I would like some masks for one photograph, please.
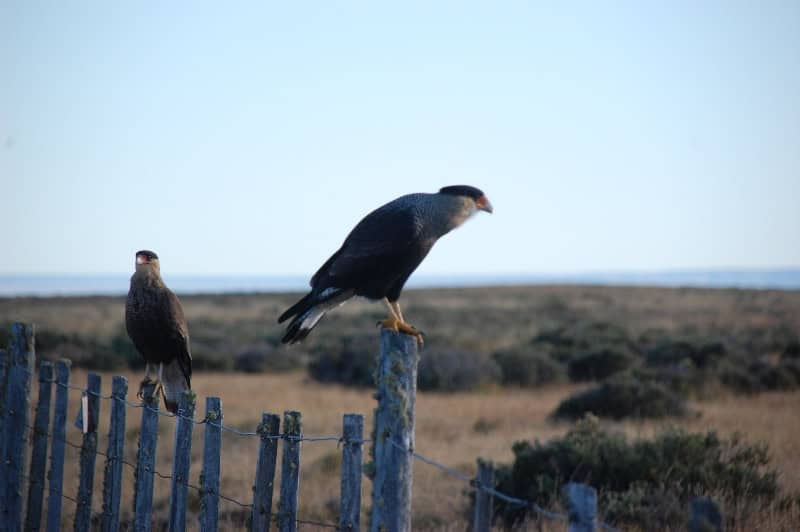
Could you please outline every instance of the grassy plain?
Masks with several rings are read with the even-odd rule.
[[[505,287],[492,288],[410,291],[404,295],[404,314],[427,333],[429,346],[455,344],[459,347],[487,353],[525,343],[542,330],[584,320],[601,320],[623,324],[634,338],[656,330],[672,335],[697,335],[718,338],[740,350],[754,345],[752,357],[777,357],[770,346],[777,346],[784,337],[800,331],[800,292],[772,291],[583,287]],[[564,384],[531,389],[492,386],[468,392],[418,394],[416,450],[429,457],[472,476],[477,456],[506,464],[512,459],[511,444],[519,440],[545,440],[565,433],[571,425],[547,420],[560,401],[586,385]],[[192,381],[199,398],[197,415],[201,417],[204,396],[222,397],[225,424],[251,432],[259,422],[261,412],[302,411],[305,435],[340,434],[343,413],[364,413],[369,434],[374,400],[370,389],[315,383],[301,370],[278,374],[246,374],[231,372],[198,372]],[[784,491],[800,492],[800,392],[774,392],[742,397],[726,393],[689,404],[695,416],[668,422],[603,422],[632,436],[646,436],[669,422],[694,430],[714,429],[727,436],[739,431],[747,442],[767,442]],[[281,332],[274,319],[297,296],[257,294],[182,297],[197,350],[211,349],[221,358],[232,358],[239,348],[255,343],[274,344]],[[121,333],[123,298],[0,299],[0,321],[33,321],[39,331],[77,334],[104,344]],[[414,530],[464,530],[467,486],[420,462],[415,465]],[[335,442],[306,442],[302,449],[300,516],[308,520],[336,521],[339,451]],[[372,326],[384,312],[380,306],[355,301],[324,320],[305,345],[292,351],[301,357],[346,334],[373,335],[377,347],[378,335]],[[224,433],[221,493],[246,503],[251,501],[257,439]],[[170,473],[174,420],[161,418],[157,471]],[[221,501],[223,528],[238,528],[247,512],[233,503]],[[155,494],[156,517],[165,517],[169,499],[169,481],[156,477]],[[130,409],[126,459],[134,463],[140,410]],[[197,426],[194,436],[191,483],[199,485],[203,426]],[[788,517],[765,513],[757,517],[760,530],[790,530]],[[115,373],[128,376],[132,398],[142,374],[126,368],[102,373],[105,394]],[[66,492],[77,489],[78,451],[68,448]],[[63,350],[57,345],[46,356],[68,355],[86,366],[92,363],[75,345]],[[133,496],[133,471],[126,466],[122,505],[129,513]],[[109,404],[103,401],[100,449],[105,450]],[[75,418],[81,396],[77,391],[71,391],[70,420]],[[75,367],[72,383],[86,383],[86,369]],[[98,459],[95,494],[102,490],[102,461]],[[70,424],[68,439],[79,444],[81,433]],[[362,498],[367,508],[371,485],[365,477]],[[199,497],[191,494],[191,510],[199,514]],[[75,508],[65,501],[65,513],[71,515]],[[96,494],[94,510],[100,510]]]

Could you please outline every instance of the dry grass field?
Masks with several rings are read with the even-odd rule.
[[[569,425],[552,423],[546,419],[557,403],[576,389],[574,384],[535,390],[503,389],[457,394],[419,393],[417,407],[416,443],[419,453],[472,476],[475,472],[475,459],[480,456],[500,463],[512,460],[511,443],[518,440],[545,440],[564,433]],[[341,415],[352,412],[364,414],[368,435],[374,403],[371,391],[312,383],[300,372],[282,375],[201,374],[193,381],[199,400],[197,417],[202,417],[203,397],[214,395],[222,397],[225,424],[241,430],[255,431],[261,411],[278,412],[294,410],[302,411],[305,435],[341,434]],[[768,442],[784,490],[800,491],[800,454],[798,450],[800,392],[763,394],[755,398],[729,397],[692,404],[698,415],[690,420],[673,422],[692,430],[716,429],[723,435],[741,432],[748,442]],[[466,485],[423,463],[416,462],[414,476],[414,530],[465,530]],[[338,504],[339,450],[335,442],[305,442],[301,450],[300,517],[335,523]],[[221,493],[246,503],[251,501],[257,449],[257,439],[223,433]],[[158,471],[170,473],[174,434],[174,420],[161,417],[159,427]],[[140,410],[128,409],[128,436],[125,453],[128,461],[135,462]],[[634,437],[645,436],[662,427],[664,423],[623,422],[609,425]],[[233,503],[221,501],[222,526],[226,529],[242,528],[243,510]],[[169,499],[169,481],[156,477],[154,505],[157,517],[165,518]],[[198,486],[201,466],[202,426],[196,427],[193,440],[191,482]],[[78,450],[67,448],[66,491],[77,490]],[[122,505],[129,513],[133,495],[133,471],[126,466]],[[108,402],[101,403],[100,450],[106,447]],[[76,417],[80,402],[80,392],[70,391],[70,421]],[[102,489],[102,456],[97,462],[95,494]],[[86,371],[78,370],[72,373],[72,383],[86,383]],[[368,507],[371,484],[364,477],[362,499]],[[68,440],[80,443],[80,431],[69,424]],[[784,530],[786,516],[776,517],[775,528],[763,528],[759,530]],[[199,499],[193,494],[190,505],[196,516],[199,512]],[[138,373],[126,372],[132,387],[141,379]],[[104,390],[110,385],[111,373],[102,373]],[[64,502],[64,513],[71,517],[72,503]],[[301,530],[313,530],[318,527],[302,525]],[[197,519],[189,519],[196,529]]]
[[[783,346],[800,332],[800,292],[571,286],[540,286],[408,291],[404,296],[404,311],[409,320],[427,333],[425,356],[446,345],[488,356],[500,349],[529,345],[535,335],[553,328],[600,322],[623,326],[628,337],[645,346],[651,337],[702,338],[723,342],[739,360],[774,362]],[[182,297],[190,327],[195,362],[226,371],[197,371],[193,379],[201,418],[205,396],[221,396],[226,426],[254,431],[264,410],[275,413],[291,410],[302,411],[305,435],[340,434],[343,413],[363,413],[369,434],[374,401],[371,389],[317,383],[303,370],[246,374],[231,371],[236,354],[254,344],[282,354],[286,348],[276,346],[281,330],[274,318],[297,298],[296,294],[231,294]],[[530,388],[504,387],[496,383],[457,393],[419,393],[417,405],[416,448],[422,454],[472,476],[478,457],[509,464],[514,441],[553,438],[565,434],[573,424],[551,422],[548,417],[562,400],[590,385],[569,383]],[[85,298],[0,298],[0,324],[16,321],[35,322],[42,357],[66,356],[73,360],[72,384],[85,385],[87,367],[101,367],[111,361],[117,369],[102,372],[104,393],[109,393],[112,374],[127,375],[132,399],[143,373],[127,368],[127,359],[110,356],[124,338],[122,297],[89,297]],[[783,493],[800,493],[800,391],[784,391],[741,396],[717,388],[702,401],[690,400],[690,417],[666,421],[602,421],[605,428],[644,438],[672,423],[694,431],[716,430],[724,436],[739,432],[747,443],[767,442]],[[418,461],[414,478],[414,530],[465,530],[466,485]],[[339,450],[335,442],[304,442],[302,449],[300,517],[334,523],[338,501]],[[284,353],[303,359],[341,344],[341,337],[355,337],[377,348],[378,332],[372,326],[383,313],[382,306],[354,301],[325,319],[304,344]],[[258,439],[223,433],[222,494],[245,503],[251,500]],[[792,520],[800,521],[797,511],[779,514],[769,509],[736,526],[738,530],[792,530]],[[175,420],[160,417],[157,471],[170,473]],[[223,529],[240,529],[247,512],[233,503],[220,501]],[[126,459],[135,461],[140,410],[129,409]],[[162,520],[168,511],[169,481],[155,477],[155,516]],[[78,451],[67,448],[67,493],[77,490]],[[202,426],[195,427],[191,483],[199,484]],[[122,506],[130,518],[134,483],[132,470],[126,467]],[[101,402],[100,450],[105,450],[109,403]],[[103,468],[101,456],[97,464],[94,512],[98,512]],[[70,390],[70,422],[76,416],[81,394]],[[364,478],[362,499],[366,510],[372,485]],[[80,443],[80,432],[69,423],[68,440]],[[191,511],[199,514],[199,498],[190,492]],[[75,506],[64,502],[65,519],[70,518]]]

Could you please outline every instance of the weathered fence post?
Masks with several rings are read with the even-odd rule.
[[[297,515],[301,443],[302,433],[302,417],[300,413],[295,411],[285,411],[284,416],[283,429],[284,437],[283,444],[280,494],[278,520],[278,531],[283,532],[295,532],[297,528]]]
[[[346,414],[343,419],[343,436],[341,476],[341,492],[339,526],[339,530],[358,532],[360,528],[361,493],[362,457],[363,433],[363,416],[356,414]]]
[[[223,420],[222,408],[220,399],[216,397],[207,397],[206,402],[206,421],[204,435],[203,465],[201,483],[202,487],[200,524],[203,531],[216,531],[218,527],[219,501],[220,456],[221,448],[221,427]]]
[[[491,526],[493,514],[493,494],[483,488],[494,488],[494,473],[493,464],[478,458],[477,463],[478,469],[477,473],[476,486],[472,532],[487,532],[491,530]]]
[[[378,406],[375,412],[375,435],[373,443],[375,472],[373,483],[370,531],[386,530],[405,532],[411,530],[411,511],[415,410],[418,352],[417,338],[385,329],[381,333],[381,347],[377,370],[377,392]]]
[[[8,368],[10,363],[8,359],[8,352],[4,349],[0,348],[0,503],[4,503],[5,499],[5,483],[1,480],[6,478],[6,474],[5,433],[5,428],[7,408],[6,402],[6,390],[8,374]]]
[[[704,497],[694,497],[690,503],[690,519],[688,529],[691,532],[722,532],[722,516],[716,503],[711,499]]]
[[[51,434],[51,456],[50,463],[48,493],[47,532],[57,532],[61,530],[61,518],[66,430],[68,398],[68,389],[70,377],[70,360],[63,359],[56,362],[56,394]]]
[[[97,431],[98,427],[101,384],[101,377],[94,373],[89,373],[86,394],[86,399],[88,403],[88,408],[83,419],[84,431],[80,455],[80,479],[78,495],[78,502],[74,522],[74,531],[89,531],[91,524],[91,514],[97,446],[98,442]]]
[[[253,504],[251,524],[251,532],[268,532],[270,526],[274,480],[276,465],[280,418],[275,414],[263,413],[261,423],[258,428],[260,439],[259,452],[255,479]]]
[[[4,498],[0,499],[3,509],[1,519],[3,524],[10,530],[20,530],[23,524],[23,506],[26,489],[27,452],[29,433],[29,417],[31,378],[35,370],[34,327],[20,323],[15,323],[11,326],[8,349],[9,355],[8,380],[5,397],[6,415],[2,437],[5,441],[4,447],[6,468],[4,478],[0,479],[0,484],[5,484]]]
[[[37,531],[41,528],[42,508],[45,480],[49,422],[50,414],[50,406],[53,376],[53,367],[52,363],[44,361],[40,364],[39,377],[39,393],[34,424],[34,430],[30,469],[28,498],[25,531]]]
[[[596,528],[595,524],[597,509],[597,494],[595,489],[588,485],[576,483],[568,483],[562,489],[564,496],[567,500],[569,519],[568,532],[595,532]]]
[[[175,436],[175,440],[171,486],[169,527],[169,531],[182,531],[186,529],[187,494],[191,459],[191,447],[194,422],[195,402],[195,394],[188,389],[179,398],[177,424]]]
[[[126,378],[121,376],[113,376],[112,391],[111,412],[107,452],[105,464],[103,490],[103,510],[101,528],[103,532],[114,532],[119,529],[120,521],[119,509],[121,497],[122,477],[122,461],[124,457],[125,430],[126,424],[126,408],[125,401],[127,400],[128,382]]]
[[[152,514],[153,480],[155,467],[158,427],[160,396],[154,395],[155,387],[153,383],[147,383],[143,388],[143,402],[141,428],[135,475],[134,510],[135,514],[134,521],[134,529],[138,532],[150,532],[152,525]]]

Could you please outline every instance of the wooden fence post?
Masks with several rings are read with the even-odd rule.
[[[258,428],[260,439],[259,452],[255,480],[253,506],[251,520],[251,532],[268,532],[270,527],[274,480],[276,465],[280,419],[278,415],[263,413],[261,423]]]
[[[411,512],[415,409],[418,351],[417,339],[412,336],[385,329],[381,331],[381,347],[377,370],[377,392],[378,406],[375,412],[375,437],[373,441],[375,473],[373,482],[370,530],[376,532],[383,530],[406,532],[411,530]]]
[[[112,382],[112,389],[111,412],[107,451],[104,471],[103,494],[103,510],[101,528],[103,532],[114,532],[119,529],[120,521],[119,509],[121,497],[122,479],[122,470],[124,455],[125,432],[126,422],[126,404],[128,388],[128,382],[126,378],[121,376],[114,376]]]
[[[155,468],[158,428],[160,396],[154,395],[155,387],[153,383],[147,383],[143,388],[143,402],[141,428],[135,475],[134,510],[135,514],[134,521],[134,529],[138,532],[150,532],[152,525],[152,514],[153,480]]]
[[[704,497],[694,497],[690,503],[690,519],[688,529],[691,532],[722,532],[722,516],[716,503],[711,499]]]
[[[490,532],[493,514],[493,494],[481,488],[494,488],[494,473],[493,464],[478,458],[477,463],[478,470],[477,473],[472,532]]]
[[[24,495],[26,491],[27,452],[29,433],[29,419],[31,378],[35,370],[34,327],[20,323],[15,323],[11,326],[8,349],[9,355],[8,380],[5,403],[7,408],[3,434],[6,466],[5,475],[0,481],[4,486],[4,499],[0,499],[2,506],[2,522],[10,530],[18,530],[22,528]]]
[[[91,526],[91,514],[96,456],[98,441],[97,433],[99,417],[99,409],[101,386],[101,377],[94,373],[89,373],[87,389],[85,395],[88,406],[83,418],[84,430],[80,456],[80,479],[78,495],[78,502],[74,522],[74,531],[89,531]]]
[[[595,489],[588,485],[576,483],[567,483],[562,490],[567,501],[569,518],[568,532],[595,532],[596,528],[595,524],[597,509],[597,494]]]
[[[10,363],[8,356],[8,352],[4,349],[0,348],[0,503],[4,504],[5,498],[5,483],[1,480],[6,478],[6,470],[5,435],[6,433],[5,428],[7,408],[6,401],[6,390],[8,375],[8,370]]]
[[[339,526],[339,530],[356,532],[360,531],[361,493],[362,457],[363,433],[363,416],[356,414],[346,414],[343,419],[343,436],[341,476],[341,492]]]
[[[195,407],[195,394],[190,390],[186,390],[179,398],[178,412],[174,451],[171,485],[169,531],[182,531],[186,529],[187,494],[191,459],[191,449]]]
[[[66,430],[68,399],[68,387],[70,379],[70,360],[62,359],[56,363],[56,393],[51,434],[51,456],[50,463],[48,493],[47,532],[59,532],[61,528],[62,495],[63,483]]]
[[[30,469],[28,498],[25,531],[37,531],[41,528],[42,508],[45,480],[49,422],[51,396],[53,376],[53,367],[52,363],[44,361],[40,363],[39,376],[39,394],[34,424],[34,430]]]
[[[284,416],[283,428],[284,438],[283,443],[281,481],[278,520],[278,531],[283,532],[295,532],[297,528],[297,515],[301,443],[302,433],[302,417],[300,413],[295,411],[285,411]]]
[[[223,420],[222,408],[220,399],[216,397],[207,397],[206,402],[206,421],[204,435],[203,468],[201,479],[202,490],[201,501],[201,510],[200,523],[202,532],[214,531],[218,530],[219,498],[220,458],[221,446],[221,427]]]

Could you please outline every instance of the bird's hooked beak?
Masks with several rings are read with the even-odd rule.
[[[137,255],[136,258],[136,264],[139,265],[147,264],[150,262],[148,258],[144,255]]]
[[[485,195],[478,198],[475,202],[478,209],[489,213],[493,213],[493,208],[487,197]]]

